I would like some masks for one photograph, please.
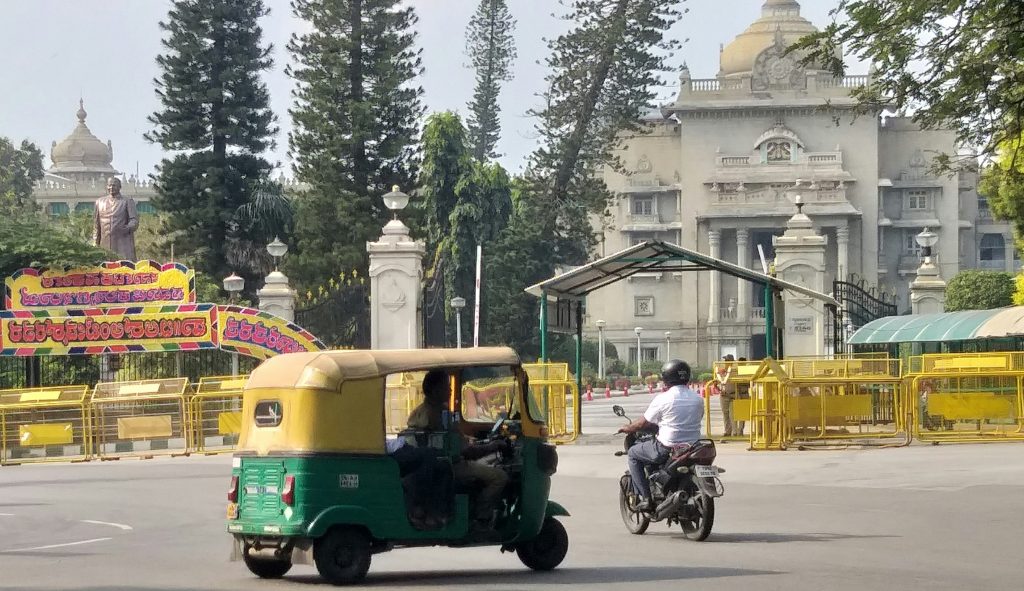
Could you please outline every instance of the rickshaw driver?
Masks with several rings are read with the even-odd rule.
[[[501,450],[506,444],[500,440],[482,444],[474,443],[467,437],[461,453],[462,459],[453,464],[453,474],[456,485],[479,488],[474,515],[473,529],[479,531],[491,529],[497,503],[509,479],[508,474],[503,469],[472,461]],[[411,429],[435,431],[444,431],[449,427],[442,424],[442,415],[450,397],[449,376],[444,370],[430,370],[423,380],[424,401],[409,416],[408,425]]]

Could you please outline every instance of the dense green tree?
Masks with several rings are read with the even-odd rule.
[[[807,59],[821,64],[838,75],[844,74],[843,49],[875,66],[870,82],[852,93],[866,112],[872,113],[891,105],[911,113],[917,122],[927,128],[947,128],[955,130],[963,144],[978,147],[984,156],[992,156],[1003,141],[1020,137],[1024,129],[1024,43],[1020,32],[1024,26],[1024,4],[1018,0],[842,0],[832,12],[833,22],[819,33],[797,42],[796,50],[811,49]],[[953,165],[954,156],[946,154],[938,164]],[[1019,157],[1019,145],[1014,145],[1010,159],[1015,162]]]
[[[297,176],[310,187],[296,199],[296,222],[297,252],[289,258],[289,273],[303,285],[312,286],[353,268],[365,271],[367,264],[365,242],[376,239],[389,214],[380,199],[394,184],[409,192],[415,175],[415,154],[422,89],[413,83],[422,70],[414,29],[417,19],[413,8],[398,0],[292,0],[294,14],[311,28],[308,32],[294,35],[288,46],[295,64],[288,72],[296,82],[295,105],[291,111],[294,129],[289,139]],[[403,214],[403,221],[415,227],[415,219]]]
[[[506,171],[498,164],[474,161],[466,144],[466,130],[458,116],[450,112],[431,114],[424,128],[422,147],[422,164],[419,184],[429,249],[429,273],[442,272],[446,300],[457,295],[467,299],[468,309],[473,310],[475,305],[475,271],[476,249],[479,244],[490,255],[491,246],[507,224],[511,211],[511,181]],[[473,324],[467,322],[463,328],[468,335]],[[446,307],[446,316],[451,316],[451,309]]]
[[[480,0],[477,10],[471,19],[466,31],[466,50],[471,66],[476,72],[476,83],[473,98],[469,103],[470,115],[468,120],[469,138],[474,158],[481,162],[499,155],[494,151],[500,136],[500,108],[498,101],[502,82],[512,81],[511,65],[517,56],[514,38],[516,23],[509,11],[505,0]]]
[[[35,206],[32,195],[35,182],[43,178],[42,154],[36,146],[24,139],[19,146],[15,146],[8,138],[0,136],[0,214],[5,215],[16,214],[34,210]]]
[[[996,157],[982,170],[979,193],[986,196],[993,213],[999,218],[1011,221],[1014,226],[1018,247],[1024,246],[1021,239],[1024,235],[1024,158],[1014,159],[1023,139],[1019,137],[1015,139],[1004,141],[999,147]]]
[[[47,220],[40,216],[0,216],[0,265],[0,277],[8,277],[16,270],[29,267],[46,267],[91,266],[107,260],[113,260],[113,254],[98,248],[62,230],[59,223]]]
[[[499,239],[487,269],[487,302],[493,301],[488,329],[496,339],[514,345],[527,357],[535,357],[539,351],[537,324],[523,319],[537,317],[539,301],[523,293],[523,288],[549,277],[561,266],[584,263],[594,242],[592,215],[603,215],[610,195],[599,175],[601,166],[620,167],[613,153],[624,133],[643,133],[642,116],[654,103],[656,86],[663,84],[659,74],[668,70],[667,58],[678,43],[665,39],[664,33],[679,19],[678,0],[572,0],[566,18],[574,23],[573,28],[550,43],[548,87],[544,108],[531,113],[537,117],[540,146],[532,156],[527,174],[516,190],[513,218]]]
[[[156,206],[164,213],[162,231],[173,241],[176,254],[210,277],[222,277],[234,271],[247,278],[247,287],[254,288],[261,269],[256,265],[241,266],[245,258],[235,250],[247,240],[247,222],[239,214],[253,207],[272,167],[262,154],[274,146],[273,136],[277,131],[266,85],[260,75],[272,66],[271,47],[263,44],[259,20],[269,13],[261,0],[174,0],[166,20],[161,23],[165,53],[156,59],[162,72],[155,82],[162,109],[149,117],[154,129],[145,136],[175,155],[158,165]],[[265,223],[274,223],[283,230],[286,220],[266,219]]]
[[[958,273],[947,285],[945,295],[945,311],[978,310],[985,310],[1013,305],[1013,297],[1015,290],[1015,284],[1013,274],[1006,272],[975,270],[965,270]]]

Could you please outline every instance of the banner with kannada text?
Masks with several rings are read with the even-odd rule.
[[[277,316],[254,309],[236,306],[219,306],[218,317],[221,331],[219,341],[221,349],[263,359],[286,353],[322,350],[326,348],[324,344],[306,330]]]
[[[0,312],[0,355],[30,356],[35,355],[70,355],[114,353],[178,351],[217,348],[219,339],[218,310],[215,304],[190,304],[177,306],[161,306],[79,310],[69,310],[64,312],[9,310]]]
[[[195,303],[195,272],[179,263],[160,264],[153,261],[115,261],[97,267],[66,270],[28,268],[19,270],[5,280],[5,307],[7,311],[22,310],[48,311],[119,306],[176,305]]]

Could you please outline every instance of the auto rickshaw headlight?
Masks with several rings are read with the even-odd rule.
[[[538,447],[537,458],[538,466],[542,472],[550,476],[556,472],[558,463],[558,458],[556,446],[548,444],[544,444]]]

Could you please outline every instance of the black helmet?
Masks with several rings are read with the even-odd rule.
[[[689,383],[691,378],[691,370],[689,365],[684,361],[678,359],[674,359],[667,362],[662,366],[661,373],[661,377],[666,386],[685,385]]]

